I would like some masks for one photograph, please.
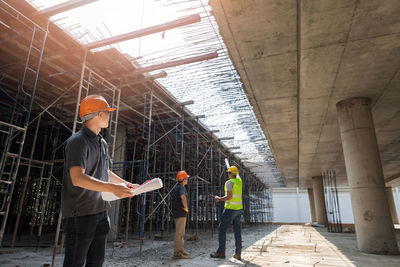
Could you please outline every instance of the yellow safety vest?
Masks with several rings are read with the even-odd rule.
[[[227,195],[227,190],[226,185],[228,181],[231,181],[233,183],[232,192],[232,197],[230,200],[226,201],[225,202],[225,209],[239,210],[243,209],[242,198],[242,181],[240,177],[236,177],[238,178],[230,179],[225,183],[225,195]]]

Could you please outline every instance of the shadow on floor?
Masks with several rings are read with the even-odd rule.
[[[359,251],[357,247],[357,241],[355,233],[332,233],[328,232],[327,228],[315,228],[315,230],[319,232],[322,237],[329,241],[332,246],[336,247],[339,251],[341,253],[355,265],[365,267],[375,267],[379,266],[392,267],[396,267],[400,266],[400,255],[384,255],[370,254],[364,253]],[[396,237],[400,249],[400,231],[396,231]]]

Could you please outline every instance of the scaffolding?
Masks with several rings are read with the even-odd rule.
[[[28,172],[30,171],[31,165],[31,159],[26,163],[22,156],[25,141],[27,134],[33,103],[35,96],[37,83],[43,54],[47,36],[47,29],[40,26],[33,22],[11,6],[2,1],[0,7],[1,11],[14,23],[10,25],[2,23],[9,30],[10,35],[6,41],[12,40],[19,37],[21,42],[29,42],[25,51],[26,59],[22,62],[23,66],[21,75],[18,83],[17,90],[10,94],[1,86],[1,90],[11,101],[10,112],[6,121],[0,120],[1,130],[0,186],[0,213],[1,219],[0,238],[0,242],[2,241],[9,213],[17,177],[21,164],[28,164]],[[40,167],[42,175],[46,164],[42,163]],[[7,73],[2,73],[1,77],[2,81],[7,75]]]
[[[45,20],[46,27],[41,27],[13,7],[1,0],[0,5],[1,21],[12,22],[6,25],[6,37],[0,40],[0,52],[6,56],[0,58],[0,104],[1,108],[0,155],[1,222],[0,243],[3,247],[34,243],[37,248],[43,245],[53,245],[55,254],[57,247],[62,247],[61,222],[61,192],[63,169],[63,146],[70,135],[79,129],[78,111],[80,101],[89,94],[102,94],[113,108],[118,109],[110,117],[110,127],[101,132],[109,145],[110,158],[114,160],[112,168],[128,181],[140,184],[156,176],[162,179],[164,185],[162,189],[119,201],[116,207],[118,211],[115,238],[127,244],[129,239],[137,239],[142,244],[147,233],[150,238],[162,238],[169,235],[174,227],[171,211],[171,193],[176,184],[175,176],[177,171],[184,169],[191,175],[188,186],[189,213],[187,227],[193,238],[199,238],[199,232],[209,230],[214,232],[223,209],[222,203],[215,203],[212,196],[224,194],[224,184],[227,178],[224,158],[239,167],[244,186],[244,223],[267,223],[272,221],[271,194],[268,187],[221,141],[224,137],[218,137],[200,121],[203,116],[196,116],[187,108],[194,103],[190,101],[180,102],[153,79],[136,72],[130,61],[126,57],[112,49],[94,53],[88,48],[76,47],[73,53],[69,50],[56,53],[59,45],[54,36],[47,40],[49,26],[58,34],[54,25]],[[132,73],[137,83],[128,83],[117,75],[123,71]],[[16,56],[11,47],[17,47],[21,50]],[[44,49],[52,51],[47,55],[43,55]],[[121,148],[123,153],[114,153]],[[26,55],[22,61],[22,50]],[[69,60],[62,59],[67,55]]]
[[[127,217],[120,217],[121,228],[118,234],[121,241],[128,242],[128,229],[136,230],[137,236],[142,241],[146,229],[150,237],[163,238],[165,233],[171,231],[173,227],[170,204],[170,194],[177,183],[175,179],[177,170],[184,169],[191,175],[187,187],[189,203],[189,213],[187,227],[188,232],[196,239],[199,235],[199,231],[214,230],[221,215],[223,206],[215,203],[213,199],[213,195],[223,195],[224,184],[227,179],[224,158],[229,157],[232,163],[240,165],[238,161],[226,152],[223,148],[218,146],[218,142],[207,136],[198,129],[198,120],[196,119],[192,129],[180,128],[184,124],[184,116],[171,120],[154,120],[152,128],[148,127],[146,144],[142,144],[142,154],[138,158],[138,140],[132,136],[133,141],[126,146],[134,149],[127,152],[129,161],[118,162],[125,170],[129,177],[136,177],[130,181],[141,183],[149,178],[160,177],[164,182],[164,188],[156,192],[152,192],[145,194],[140,198],[125,200],[121,206],[120,214],[127,214]],[[245,212],[244,221],[248,223],[266,223],[272,221],[272,201],[269,189],[246,169],[241,169],[241,176],[244,182],[244,208]],[[132,211],[131,201],[135,201],[138,212],[136,220]],[[160,130],[166,128],[169,123],[170,131]],[[130,224],[131,221],[136,222],[135,227]],[[182,162],[182,152],[185,156]],[[152,111],[153,116],[157,116]],[[165,142],[160,142],[165,138]]]

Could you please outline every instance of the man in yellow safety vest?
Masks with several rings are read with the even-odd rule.
[[[227,169],[229,177],[225,184],[225,196],[221,197],[215,196],[215,202],[225,201],[224,210],[220,220],[219,229],[219,247],[216,252],[209,255],[213,258],[225,258],[226,238],[226,233],[227,229],[232,222],[233,226],[235,241],[235,254],[233,254],[233,257],[239,260],[241,259],[241,250],[242,246],[241,231],[240,220],[242,212],[243,207],[242,200],[242,181],[238,174],[239,174],[239,170],[236,166],[232,166]]]

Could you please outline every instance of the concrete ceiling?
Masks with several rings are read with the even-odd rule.
[[[371,105],[383,167],[384,176],[389,185],[400,186],[400,10],[400,0],[335,0],[310,0],[306,1],[282,0],[211,0],[210,3],[231,57],[241,77],[245,91],[266,136],[275,159],[287,186],[310,187],[311,177],[320,175],[321,171],[334,168],[340,185],[346,185],[347,181],[336,111],[336,103],[341,100],[353,97],[367,97],[371,99]]]

